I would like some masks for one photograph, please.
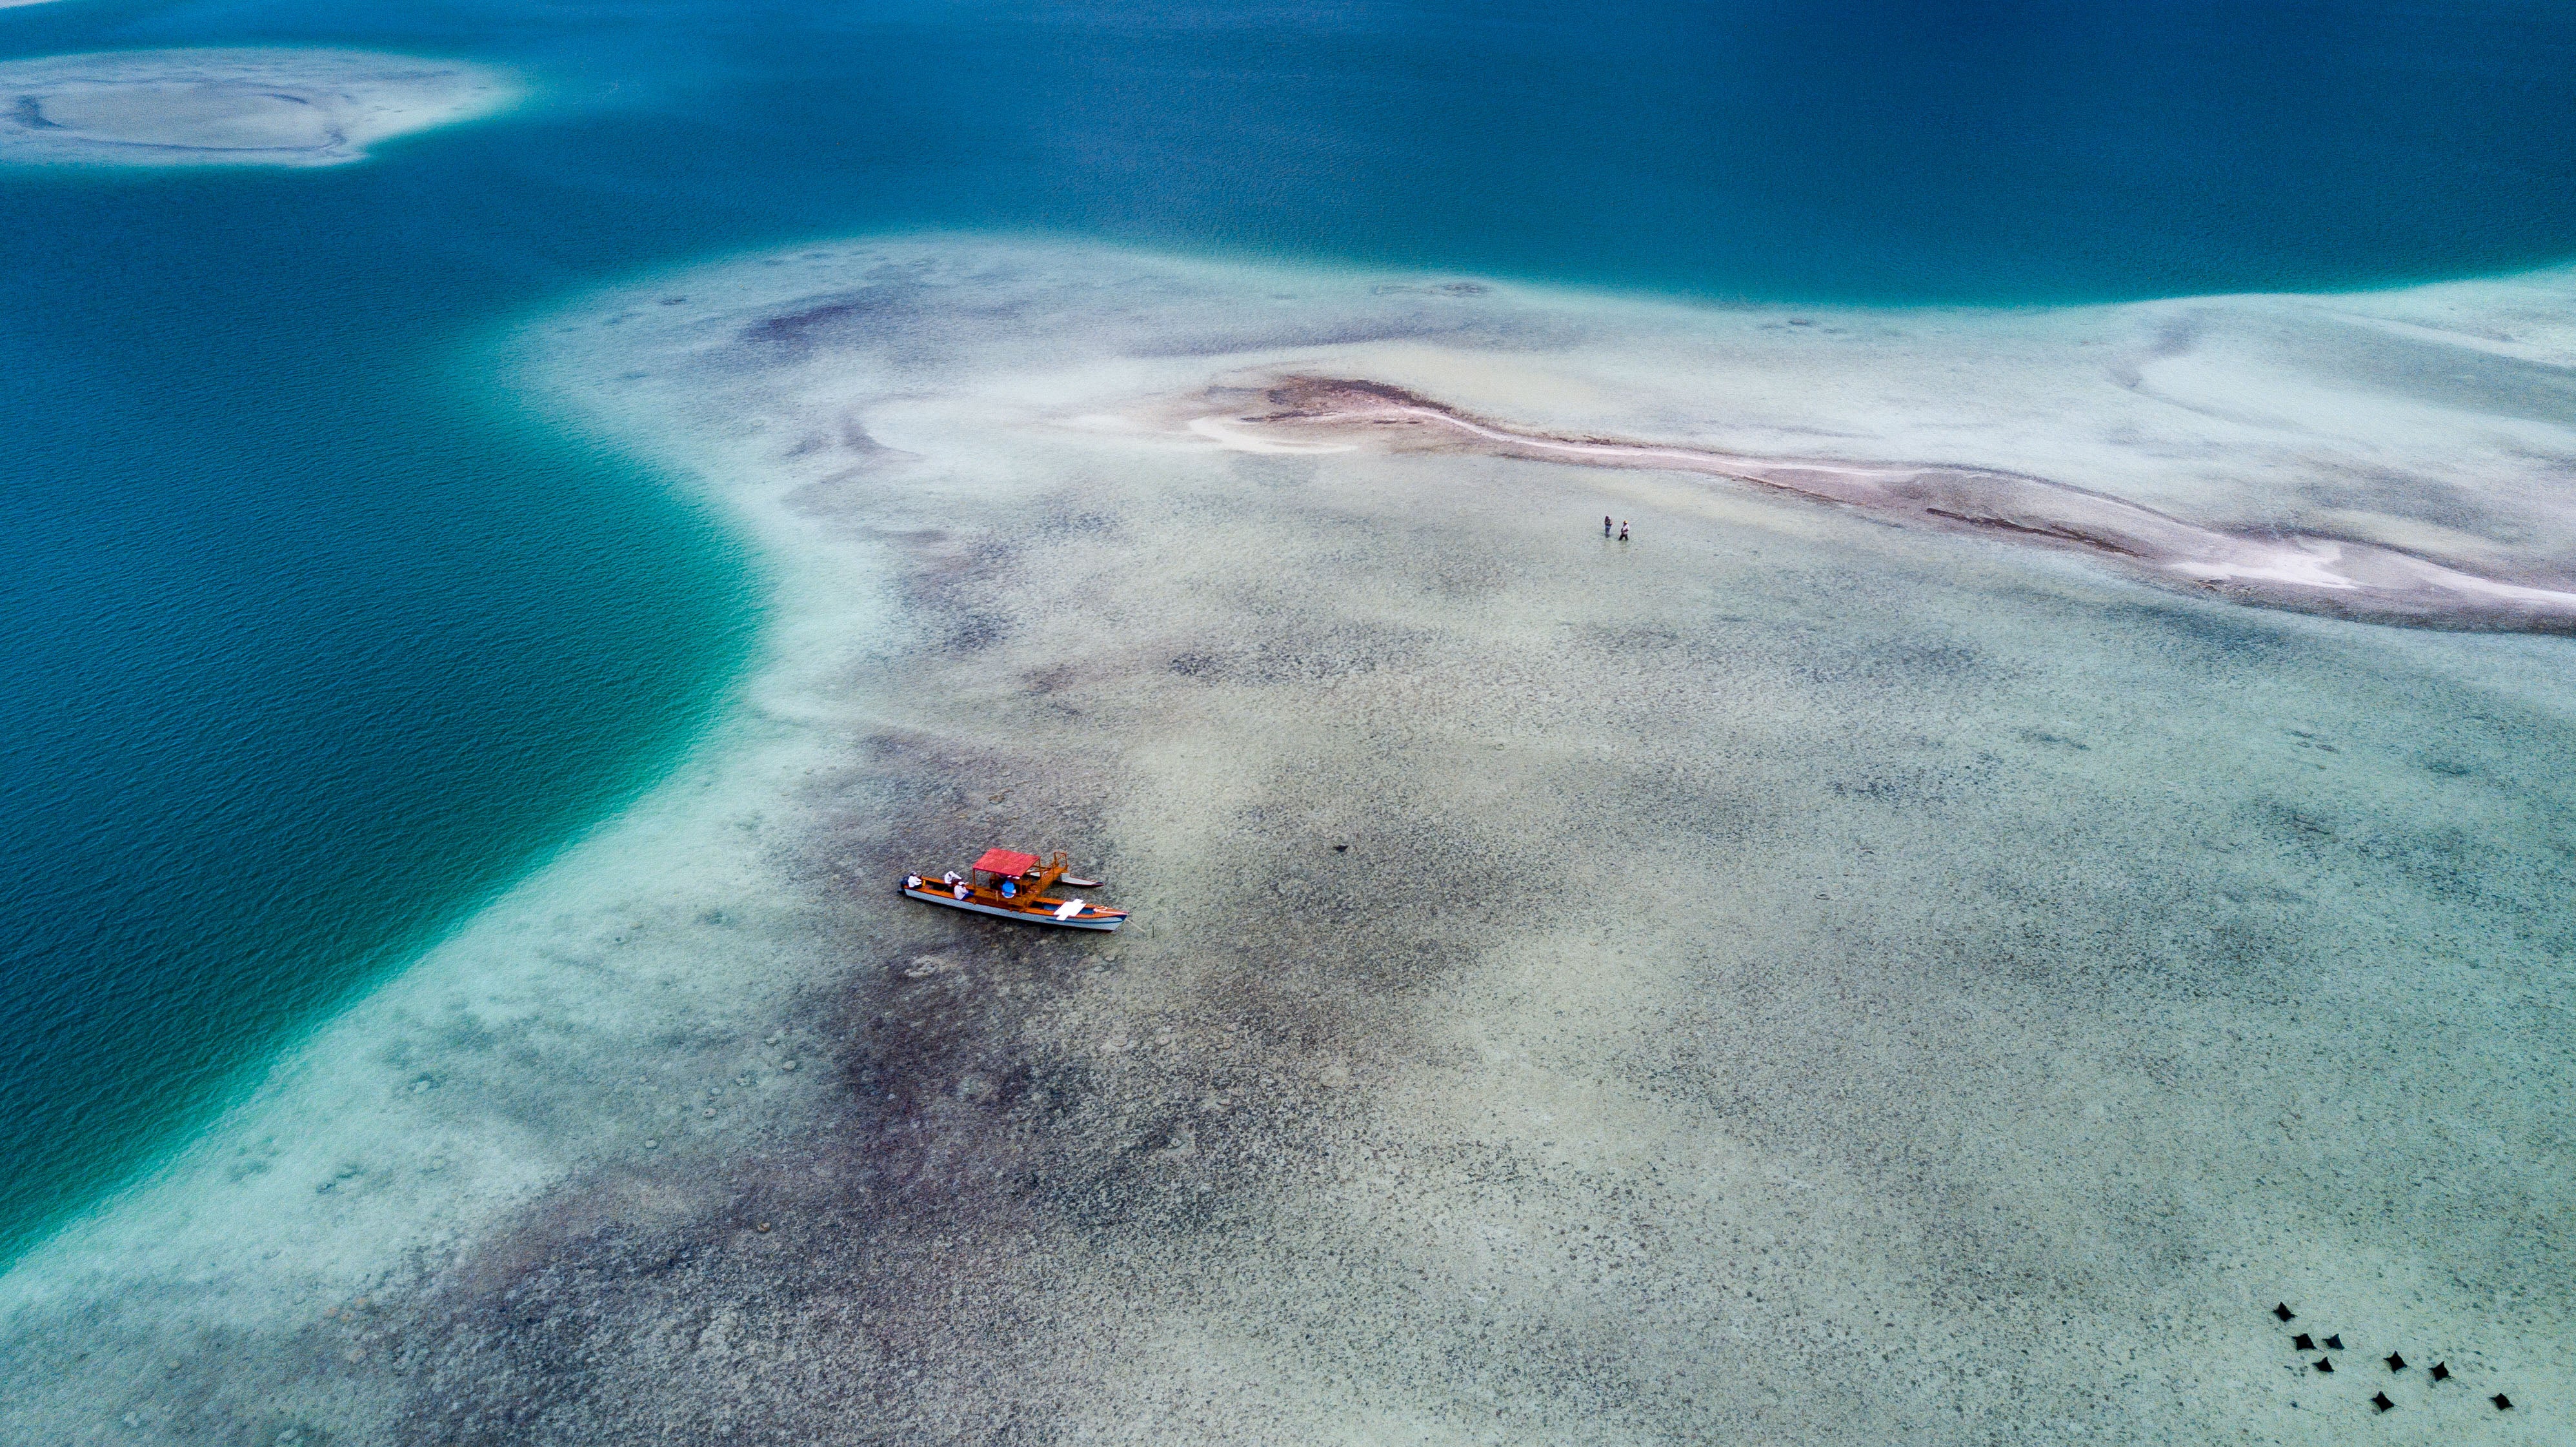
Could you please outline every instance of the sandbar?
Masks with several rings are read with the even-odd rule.
[[[0,162],[133,166],[256,165],[306,167],[346,164],[364,158],[373,143],[490,114],[518,100],[522,87],[504,72],[463,63],[348,50],[209,48],[74,54],[0,63]]]
[[[1399,387],[1358,379],[1289,376],[1260,391],[1261,406],[1240,416],[1192,418],[1191,429],[1250,450],[1261,450],[1263,434],[1357,438],[1379,446],[1416,450],[1461,447],[1590,467],[1666,470],[1728,478],[1914,525],[2079,552],[2161,582],[2192,584],[2232,600],[2381,622],[2558,633],[2576,631],[2576,586],[2544,587],[2480,577],[2401,550],[2367,542],[2280,530],[2235,535],[2055,481],[1969,466],[1763,457],[1632,440],[1547,436],[1481,419]]]

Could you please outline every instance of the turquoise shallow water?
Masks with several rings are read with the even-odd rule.
[[[24,490],[4,572],[19,635],[6,701],[11,826],[5,849],[9,970],[0,1010],[11,1046],[0,1080],[0,1148],[13,1162],[2,1218],[23,1226],[114,1175],[131,1155],[219,1094],[235,1069],[512,877],[548,844],[652,778],[706,712],[748,636],[745,583],[731,549],[648,480],[562,443],[457,375],[450,311],[471,277],[408,292],[339,244],[319,207],[205,250],[174,244],[191,230],[223,235],[253,202],[235,177],[168,185],[146,203],[173,233],[135,248],[12,258],[19,290],[51,284],[50,306],[12,314],[12,351],[49,360],[13,385],[10,470]],[[47,198],[64,211],[122,211],[138,198],[79,187]]]
[[[0,553],[16,665],[0,685],[8,856],[0,862],[0,1150],[11,1162],[0,1219],[10,1240],[87,1197],[207,1108],[244,1066],[651,779],[709,716],[750,643],[756,585],[720,537],[631,466],[556,437],[478,380],[479,339],[574,289],[650,267],[801,237],[923,225],[1067,231],[1193,247],[1456,268],[1715,296],[2018,302],[2371,282],[2506,268],[2576,252],[2576,16],[2546,5],[2184,5],[2113,16],[2087,5],[1513,6],[406,5],[372,19],[302,4],[69,4],[0,12],[0,55],[192,44],[339,44],[461,56],[521,67],[541,96],[515,115],[385,146],[369,164],[332,172],[2,176],[0,462],[14,510]]]

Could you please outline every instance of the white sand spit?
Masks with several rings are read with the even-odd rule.
[[[1187,430],[1243,452],[1344,451],[1360,443],[1282,439],[1314,434],[1360,439],[1412,451],[1459,448],[1594,467],[1693,473],[1748,483],[1930,529],[1965,532],[2072,551],[2133,568],[2146,576],[2194,584],[2240,601],[2365,619],[2442,626],[2576,632],[2576,588],[2533,587],[2480,577],[2401,550],[2342,538],[2309,536],[2272,527],[2246,536],[2204,527],[2123,500],[2041,479],[1973,467],[1777,458],[1622,441],[1553,438],[1493,425],[1397,387],[1367,381],[1297,376],[1264,390],[1242,417],[1193,417]]]
[[[177,49],[56,56],[0,64],[0,161],[148,166],[243,164],[307,167],[362,160],[374,142],[491,114],[518,100],[522,87],[505,73],[480,66],[378,53],[320,49]]]

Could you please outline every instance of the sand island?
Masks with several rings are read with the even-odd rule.
[[[385,54],[323,49],[208,49],[89,53],[0,63],[0,162],[150,166],[220,165],[327,166],[362,160],[375,142],[491,114],[514,102],[522,92],[515,79],[487,67]]]

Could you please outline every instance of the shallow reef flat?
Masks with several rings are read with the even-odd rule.
[[[928,237],[757,256],[598,296],[508,342],[508,362],[564,424],[687,480],[760,551],[776,589],[768,651],[729,720],[684,769],[284,1060],[215,1130],[0,1279],[0,1436],[68,1442],[2162,1442],[2558,1441],[2576,1427],[2569,955],[2576,940],[2576,680],[2562,636],[2357,623],[1999,530],[1940,526],[1695,467],[1604,466],[1425,439],[1422,419],[1314,418],[1298,378],[1373,388],[1525,435],[1753,457],[1986,469],[2119,500],[2219,536],[2345,538],[2515,586],[2552,587],[2566,557],[2568,277],[2349,298],[2247,298],[2011,314],[1704,309],[1472,282],[1204,262],[1109,248]],[[907,904],[892,880],[996,845],[1068,849],[1138,921],[1111,937],[1051,935]]]
[[[517,101],[522,91],[515,79],[486,67],[369,52],[297,48],[205,48],[77,54],[0,63],[0,162],[146,166],[248,164],[308,167],[362,160],[375,142],[491,114]]]

